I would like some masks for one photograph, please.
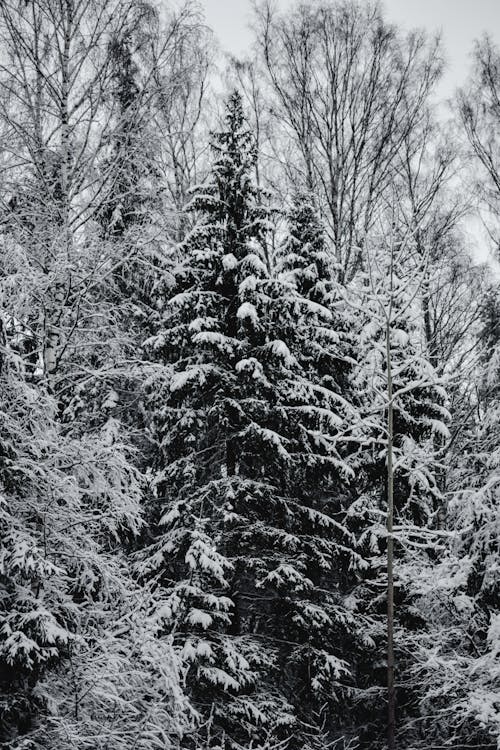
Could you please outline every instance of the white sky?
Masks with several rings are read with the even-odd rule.
[[[388,20],[397,23],[405,28],[424,27],[433,32],[441,30],[447,59],[447,67],[441,89],[441,95],[447,97],[452,95],[456,87],[464,82],[469,66],[469,57],[474,39],[480,37],[485,30],[500,44],[500,0],[385,0],[384,5]],[[250,15],[250,0],[201,0],[201,4],[205,11],[208,24],[213,28],[220,41],[222,48],[235,54],[243,54],[250,44],[251,36],[247,26]],[[282,8],[292,5],[293,0],[279,0]]]

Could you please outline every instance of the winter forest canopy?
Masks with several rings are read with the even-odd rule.
[[[436,94],[443,68],[441,42],[422,31],[404,32],[387,21],[382,7],[366,0],[317,0],[282,11],[263,0],[253,5],[253,43],[245,59],[229,59],[219,52],[200,5],[141,0],[3,0],[0,10],[0,745],[8,750],[489,750],[500,749],[500,297],[495,263],[500,240],[500,50],[485,36],[474,47],[469,76],[446,111]],[[474,258],[469,223],[482,220],[493,261],[481,266]]]

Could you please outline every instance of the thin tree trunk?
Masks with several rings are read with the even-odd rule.
[[[387,682],[388,716],[387,730],[388,750],[395,750],[395,694],[394,673],[395,669],[394,650],[394,576],[393,572],[394,554],[393,524],[394,510],[394,484],[393,461],[393,396],[391,346],[391,339],[390,335],[391,325],[389,316],[386,327],[386,353],[387,375],[388,414],[387,473]]]
[[[71,239],[69,221],[69,173],[70,151],[69,102],[70,59],[73,28],[73,7],[72,0],[65,0],[62,15],[62,19],[64,26],[64,38],[61,58],[60,119],[61,134],[60,147],[60,186],[61,196],[59,208],[61,228],[61,240],[66,261],[68,265],[67,275],[70,274],[71,248]],[[59,352],[61,344],[61,325],[66,296],[65,285],[61,278],[60,269],[56,269],[56,278],[53,289],[50,295],[51,299],[46,315],[46,330],[44,359],[46,380],[49,390],[53,391],[53,381],[57,371]]]

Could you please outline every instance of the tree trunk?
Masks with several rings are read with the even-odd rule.
[[[393,525],[394,507],[393,442],[393,396],[390,324],[389,317],[386,328],[386,348],[388,415],[387,426],[388,430],[387,447],[387,682],[388,716],[387,728],[388,750],[395,750],[395,696],[394,673],[395,668],[394,651],[394,577],[393,573],[394,553]]]

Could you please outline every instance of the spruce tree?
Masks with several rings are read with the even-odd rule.
[[[327,295],[333,280],[333,262],[327,247],[324,228],[318,218],[314,205],[313,195],[299,191],[294,194],[291,205],[286,215],[286,238],[280,250],[279,268],[281,272],[289,272],[292,278],[297,292],[302,296],[308,298],[321,304],[327,302]]]
[[[194,700],[212,722],[212,735],[221,747],[238,747],[251,741],[264,748],[266,739],[287,740],[289,748],[320,747],[328,707],[337,706],[350,681],[345,645],[358,630],[337,583],[337,569],[360,563],[351,535],[339,519],[340,497],[351,472],[337,441],[354,415],[333,374],[323,365],[339,338],[328,330],[333,316],[327,307],[300,292],[297,276],[310,264],[308,243],[296,248],[297,263],[277,275],[269,272],[265,240],[270,218],[250,177],[256,156],[253,139],[246,126],[238,92],[228,100],[224,130],[213,137],[214,165],[208,184],[196,189],[190,207],[199,214],[199,221],[182,246],[184,257],[177,270],[175,294],[166,303],[163,326],[147,343],[152,356],[164,362],[165,373],[152,381],[145,403],[158,456],[155,481],[157,500],[151,509],[151,528],[157,539],[143,554],[140,569],[144,576],[154,576],[170,593],[170,607],[165,610],[165,630],[172,630],[189,666],[188,679]],[[326,268],[324,264],[316,270],[323,278]],[[317,282],[327,285],[327,276]]]

